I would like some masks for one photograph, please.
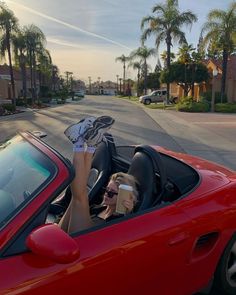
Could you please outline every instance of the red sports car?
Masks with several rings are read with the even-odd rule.
[[[139,183],[139,192],[140,198],[133,213],[81,232],[76,232],[71,235],[66,234],[55,224],[66,209],[66,203],[69,199],[69,185],[75,175],[70,162],[33,134],[25,132],[4,143],[0,147],[0,294],[107,294],[111,295],[122,294],[190,295],[210,288],[222,294],[236,295],[236,172],[192,156],[168,151],[160,147],[140,146],[135,147],[131,146],[116,147],[111,136],[107,134],[107,140],[99,145],[94,157],[88,185],[90,202],[91,206],[101,201],[104,186],[113,172],[120,171],[128,172],[136,177]]]

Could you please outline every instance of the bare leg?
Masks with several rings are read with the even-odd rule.
[[[92,161],[93,155],[93,153],[89,152],[85,152],[85,159],[84,157],[85,161],[85,172],[87,176],[87,182],[88,180],[91,168]]]
[[[70,204],[67,210],[60,223],[61,228],[65,230],[69,233],[82,230],[91,227],[93,223],[91,219],[89,209],[89,205],[87,191],[87,185],[89,169],[86,167],[86,163],[89,163],[89,160],[85,161],[85,152],[74,152],[73,159],[73,163],[75,170],[75,177],[71,185],[72,195],[72,199]],[[86,159],[90,158],[90,157],[86,156]],[[90,168],[91,166],[91,159],[90,161]],[[92,159],[92,154],[91,158]]]

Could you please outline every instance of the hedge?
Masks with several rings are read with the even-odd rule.
[[[176,106],[176,108],[178,111],[191,112],[206,112],[210,111],[210,105],[208,101],[202,99],[198,102],[196,101],[191,97],[182,97],[179,102]]]
[[[220,104],[221,103],[215,105],[215,112],[230,113],[236,113],[236,103],[228,103]]]

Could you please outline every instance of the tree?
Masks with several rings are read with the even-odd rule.
[[[183,46],[179,48],[179,51],[177,55],[178,57],[178,62],[184,64],[184,69],[185,81],[184,79],[186,86],[184,89],[185,89],[185,95],[186,97],[189,91],[188,89],[188,85],[186,84],[187,74],[187,70],[190,69],[191,69],[191,79],[192,83],[191,88],[192,92],[192,96],[194,96],[194,85],[195,81],[194,77],[196,68],[198,63],[200,63],[203,59],[202,53],[193,48],[192,44],[188,45],[189,44],[183,44]]]
[[[45,49],[46,38],[45,37],[43,33],[37,26],[33,25],[28,25],[30,26],[25,27],[25,34],[27,45],[27,53],[30,70],[31,82],[32,104],[35,100],[37,96],[36,89],[37,89],[36,84],[36,83],[37,62],[40,55]]]
[[[12,101],[14,106],[16,106],[16,102],[15,85],[13,69],[12,62],[11,49],[12,35],[17,29],[18,25],[18,21],[13,12],[7,8],[7,7],[4,3],[0,3],[0,21],[1,39],[0,48],[1,56],[5,56],[5,52],[7,52],[8,56],[10,75],[11,79],[11,83],[13,99]]]
[[[116,61],[118,61],[122,63],[123,65],[123,93],[125,93],[125,87],[126,71],[126,63],[129,59],[129,57],[128,57],[123,54],[124,55],[120,55],[122,56],[116,58]]]
[[[236,36],[236,2],[234,1],[229,7],[227,11],[216,9],[210,11],[207,18],[207,22],[204,25],[202,31],[203,34],[206,34],[204,38],[204,45],[210,45],[214,48],[218,48],[222,54],[222,72],[221,95],[221,103],[225,93],[227,69],[228,59],[231,53],[234,52],[236,45],[235,34]]]
[[[167,51],[166,50],[162,52],[161,55],[160,54],[162,60],[164,64],[164,68],[167,68]],[[170,55],[170,62],[174,62],[173,61],[175,58],[175,54],[171,52]]]
[[[142,63],[141,62],[137,62],[137,61],[135,62],[130,62],[129,67],[131,67],[135,70],[137,70],[137,96],[139,96],[140,80],[142,67]]]
[[[38,51],[37,59],[38,63],[37,66],[37,70],[38,72],[40,89],[43,87],[51,87],[53,64],[52,66],[52,61],[50,53],[47,49],[43,48],[42,49],[39,53]]]
[[[147,59],[156,54],[156,49],[150,48],[145,47],[147,46],[143,46],[141,47],[140,47],[136,50],[132,51],[130,55],[130,59],[133,60],[138,58],[143,65],[144,75],[144,85],[145,95],[147,92],[147,80],[148,68]]]
[[[156,73],[156,72],[154,73],[149,73],[147,77],[147,87],[153,91],[153,90],[161,88],[160,87],[160,83],[159,79],[160,77],[160,73]]]
[[[161,78],[162,82],[166,83],[170,83],[174,82],[181,86],[184,90],[184,96],[187,96],[189,92],[192,88],[193,83],[200,83],[208,80],[209,79],[209,75],[207,67],[204,64],[200,63],[190,63],[186,64],[179,61],[177,61],[171,65],[169,71],[168,69],[164,70],[161,74]]]
[[[17,67],[18,66],[19,66],[21,71],[22,81],[23,98],[26,100],[27,94],[27,81],[26,74],[27,54],[27,41],[23,29],[18,29],[17,34],[14,35],[12,41],[13,42],[14,58]]]
[[[151,15],[143,18],[141,24],[141,28],[143,31],[141,38],[143,42],[151,35],[155,35],[156,41],[157,50],[162,42],[166,42],[167,50],[167,69],[170,70],[171,58],[171,53],[172,39],[177,40],[181,44],[186,42],[185,34],[181,29],[183,25],[191,25],[198,20],[197,19],[196,15],[190,11],[180,12],[177,0],[166,0],[165,4],[158,4],[153,7],[152,12],[157,14],[155,16]],[[169,94],[170,86],[167,82],[167,103],[169,101],[170,92]],[[145,28],[146,24],[149,27]]]

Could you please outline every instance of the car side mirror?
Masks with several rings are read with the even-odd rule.
[[[79,251],[78,244],[67,234],[58,226],[54,224],[47,224],[39,227],[33,230],[27,238],[26,241],[26,245],[34,254],[51,259],[52,260],[57,263],[63,264],[70,263],[74,261],[79,258]]]

